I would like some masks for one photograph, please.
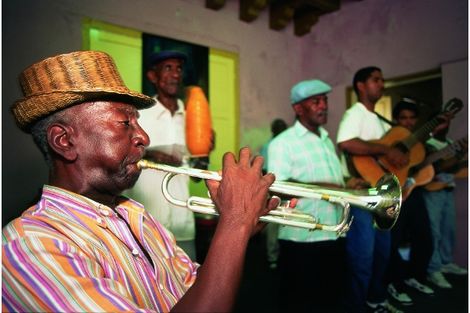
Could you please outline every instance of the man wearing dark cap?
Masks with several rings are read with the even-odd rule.
[[[408,177],[402,189],[403,199],[400,215],[391,231],[391,250],[388,268],[387,280],[390,282],[387,287],[387,291],[395,300],[404,305],[408,305],[413,304],[413,300],[405,291],[405,284],[426,295],[433,295],[434,291],[428,286],[423,283],[426,281],[426,271],[432,252],[432,244],[429,217],[426,210],[422,188],[416,186],[416,182],[412,175],[418,174],[421,178],[429,181],[434,175],[434,170],[431,164],[421,169],[422,173],[414,173]],[[397,125],[405,128],[412,133],[415,129],[419,114],[418,104],[413,100],[408,98],[404,98],[393,107],[392,116]],[[405,238],[409,244],[409,260],[405,263],[399,252],[399,249]],[[425,182],[419,182],[419,186]]]
[[[243,270],[245,252],[250,236],[259,229],[258,218],[278,205],[278,200],[268,200],[268,188],[274,180],[273,174],[261,175],[262,157],[252,159],[248,148],[241,149],[238,162],[230,152],[224,156],[223,178],[220,182],[207,181],[208,188],[220,214],[214,237],[204,264],[200,266],[192,261],[175,243],[173,236],[137,202],[120,194],[131,187],[139,177],[141,170],[138,165],[150,140],[138,123],[138,111],[154,104],[151,98],[129,90],[124,84],[111,57],[103,52],[91,51],[80,51],[48,58],[28,67],[19,78],[25,97],[14,104],[12,110],[17,125],[32,136],[49,164],[49,181],[43,188],[39,201],[2,229],[2,312],[155,312],[224,312],[232,309]]]
[[[150,138],[150,144],[146,151],[145,158],[154,162],[178,166],[188,166],[189,156],[186,145],[185,134],[185,110],[183,101],[178,96],[183,77],[184,65],[187,59],[186,55],[177,51],[161,51],[150,56],[147,68],[147,77],[154,86],[156,90],[155,100],[156,104],[150,108],[142,111],[139,122]],[[192,211],[174,205],[165,200],[161,190],[162,180],[166,173],[153,171],[142,173],[131,194],[134,198],[145,205],[153,216],[174,234],[178,244],[192,259],[196,261],[195,232],[195,219]],[[170,181],[169,190],[173,196],[179,199],[187,199],[189,195],[189,177],[184,175],[179,175]]]
[[[298,182],[331,187],[345,187],[340,162],[336,154],[335,147],[322,125],[327,124],[328,106],[328,93],[332,90],[329,85],[320,80],[313,79],[300,82],[291,89],[291,104],[296,116],[296,123],[272,140],[268,148],[268,171],[275,174],[277,180]],[[305,229],[284,226],[279,228],[278,236],[280,245],[279,264],[278,264],[281,277],[281,312],[331,312],[338,308],[342,283],[341,279],[344,267],[344,241],[338,239],[339,234],[335,232],[319,230],[312,231]],[[311,199],[300,199],[296,208],[302,212],[312,215],[322,224],[337,225],[342,217],[342,207],[326,201]],[[351,187],[360,186],[361,180],[354,180],[347,184]]]

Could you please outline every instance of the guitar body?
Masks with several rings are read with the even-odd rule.
[[[455,173],[454,177],[457,178],[464,178],[468,177],[468,167],[465,167],[460,169]]]
[[[402,188],[402,195],[403,201],[409,196],[414,189],[416,187],[425,185],[431,182],[433,178],[435,173],[434,168],[432,165],[427,165],[414,174],[412,176],[415,181],[415,183],[409,186]]]
[[[448,187],[450,186],[446,183],[437,181],[433,181],[423,187],[428,191],[438,191]],[[454,175],[454,176],[456,179],[460,178],[464,178],[468,177],[468,167],[464,167],[457,170],[457,171]]]
[[[378,181],[387,171],[383,168],[377,163],[377,159],[371,156],[359,155],[352,155],[350,156],[354,169],[358,175],[371,184],[371,186],[375,186]],[[400,180],[400,186],[402,183]]]
[[[449,184],[437,181],[432,181],[434,182],[431,182],[424,187],[427,191],[438,191],[443,189],[449,186],[447,185]]]
[[[416,187],[417,186],[422,186],[431,182],[433,178],[435,173],[434,168],[432,165],[427,165],[419,170],[418,172],[411,176],[414,178]]]
[[[423,144],[417,141],[411,148],[402,147],[409,151],[405,152],[409,155],[410,161],[408,165],[400,169],[395,167],[388,162],[384,156],[377,158],[371,156],[355,155],[351,156],[352,163],[359,175],[373,186],[375,186],[377,182],[385,173],[390,172],[397,176],[401,186],[403,186],[408,176],[409,169],[423,161],[425,157],[425,148]],[[405,128],[400,126],[397,126],[390,129],[381,139],[372,141],[373,142],[389,146],[400,146],[401,142],[410,136],[411,132]]]

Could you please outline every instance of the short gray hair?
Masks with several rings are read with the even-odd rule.
[[[63,122],[68,120],[65,111],[67,110],[61,110],[45,117],[35,122],[31,129],[31,134],[35,143],[43,155],[47,165],[51,170],[53,165],[52,160],[50,146],[48,142],[47,135],[47,130],[50,125],[57,122]]]

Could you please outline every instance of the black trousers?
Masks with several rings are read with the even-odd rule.
[[[279,297],[281,312],[339,312],[343,299],[345,264],[345,246],[344,237],[337,240],[334,240],[310,243],[302,243],[283,240],[279,240],[280,248],[279,263],[278,263],[280,275],[280,293]]]
[[[425,281],[427,268],[433,251],[433,246],[430,228],[430,223],[422,192],[422,188],[416,188],[402,205],[399,217],[395,225],[391,231],[392,238],[391,245],[391,254],[387,278],[389,283],[392,283],[398,287],[403,287],[403,279],[411,278],[415,278],[422,282]],[[409,262],[404,261],[399,252],[399,247],[403,244],[409,244],[410,250],[410,255]]]

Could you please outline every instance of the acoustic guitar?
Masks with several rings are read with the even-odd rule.
[[[456,156],[459,154],[463,154],[463,150],[467,148],[468,142],[468,137],[466,136],[450,144],[442,149],[435,152],[429,155],[423,163],[433,164],[441,160],[447,160]],[[456,160],[455,164],[450,169],[445,171],[454,174],[454,178],[463,178],[468,177],[468,162],[467,158],[460,160]],[[425,185],[425,189],[429,191],[437,191],[448,187],[447,183],[435,180]]]
[[[430,137],[430,133],[440,122],[437,116],[426,122],[422,127],[420,127],[416,132],[412,133],[404,127],[398,126],[392,127],[381,139],[372,141],[373,142],[397,148],[404,153],[408,154],[410,162],[405,167],[401,168],[397,168],[391,164],[383,155],[379,156],[355,155],[350,156],[352,166],[357,174],[373,186],[375,186],[377,182],[385,173],[390,172],[396,175],[399,181],[401,186],[403,186],[409,173],[409,169],[421,163],[425,158],[425,148],[423,143]],[[454,115],[462,109],[463,105],[462,101],[457,98],[453,98],[446,103],[440,113],[450,113]]]
[[[425,189],[430,191],[444,189],[448,184],[437,181],[432,181],[435,173],[433,165],[436,162],[443,159],[448,159],[455,156],[467,147],[468,137],[466,136],[440,150],[428,155],[424,161],[417,166],[409,170],[414,173],[410,175],[414,180],[414,184],[406,184],[402,190],[403,200],[407,198],[414,188],[425,185]],[[457,178],[467,177],[467,168],[466,163],[462,166],[457,166],[455,176]]]

